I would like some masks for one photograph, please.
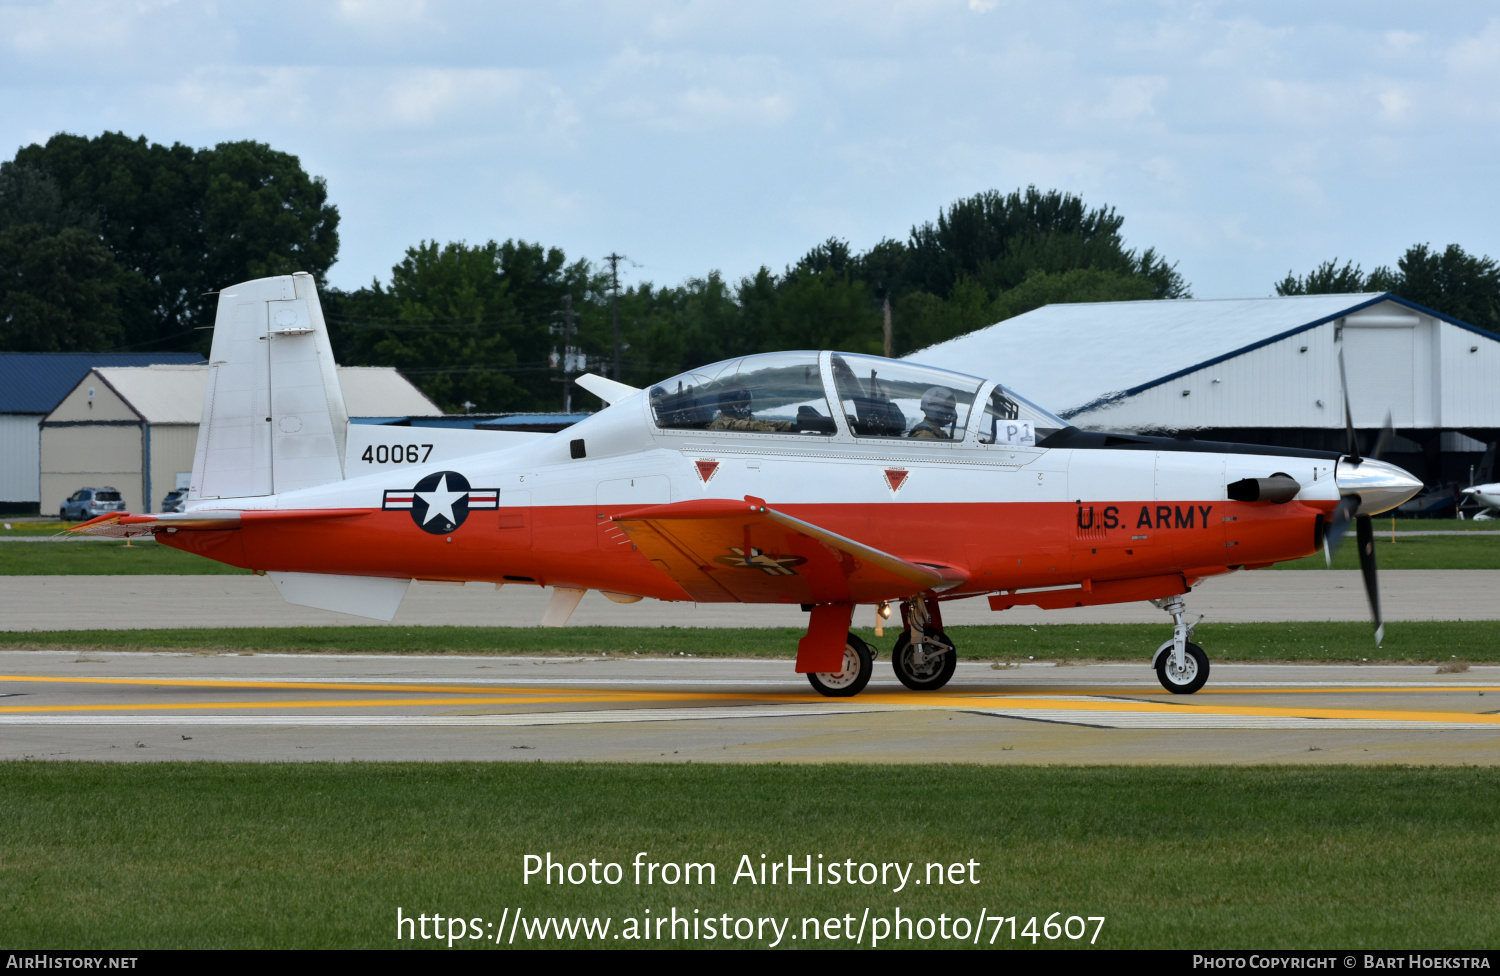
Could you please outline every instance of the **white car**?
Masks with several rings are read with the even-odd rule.
[[[62,503],[59,516],[61,521],[85,521],[106,513],[127,511],[127,507],[120,492],[111,486],[100,488],[84,488],[77,491]]]

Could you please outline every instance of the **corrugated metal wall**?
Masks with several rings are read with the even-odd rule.
[[[0,416],[0,502],[34,503],[39,501],[40,436],[39,427],[42,415],[6,414]]]
[[[141,511],[143,489],[141,475],[142,447],[140,426],[121,424],[110,425],[50,426],[42,428],[41,447],[41,513],[48,514],[57,512],[63,500],[79,488],[113,486],[121,491],[130,511]]]
[[[149,507],[137,510],[153,512],[159,511],[162,498],[174,489],[177,472],[192,472],[198,425],[161,425],[151,426],[151,498],[147,500]]]
[[[1500,343],[1443,322],[1439,327],[1437,359],[1443,382],[1438,396],[1444,428],[1500,428]]]
[[[1338,350],[1345,349],[1351,408],[1356,427],[1373,428],[1383,425],[1388,409],[1397,428],[1500,428],[1500,342],[1429,317],[1409,315],[1404,326],[1397,316],[1370,316],[1363,325],[1357,317],[1325,324],[1158,385],[1132,396],[1069,418],[1081,428],[1125,430],[1190,430],[1210,428],[1338,428],[1344,425],[1338,365]]]

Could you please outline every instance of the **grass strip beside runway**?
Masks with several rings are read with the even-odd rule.
[[[1375,534],[1376,566],[1381,570],[1441,569],[1500,569],[1500,533],[1476,532],[1466,536],[1401,537],[1393,541],[1388,534],[1383,538],[1378,530]],[[1332,569],[1359,570],[1357,547],[1351,533],[1334,558]],[[1309,557],[1277,564],[1273,568],[1285,570],[1315,570],[1328,568],[1328,563],[1322,552]]]
[[[133,540],[128,548],[124,541],[66,541],[10,542],[0,547],[0,575],[66,575],[87,576],[110,575],[248,575],[250,571],[220,563],[205,557],[164,546],[152,540]],[[85,580],[79,596],[81,602],[88,601]]]
[[[1493,910],[1493,879],[1500,870],[1500,834],[1493,829],[1500,779],[1493,770],[1361,768],[1118,768],[454,764],[76,764],[0,763],[0,905],[9,942],[32,947],[396,947],[396,912],[499,920],[506,909],[530,915],[610,916],[617,934],[626,915],[791,916],[795,933],[803,916],[881,915],[1014,916],[1106,916],[1097,945],[1113,947],[1487,947],[1500,942],[1500,918]],[[761,857],[903,863],[979,861],[979,885],[770,886],[731,883],[742,854],[758,866]],[[622,864],[623,884],[522,885],[522,856],[550,852],[555,860]],[[629,864],[643,850],[651,862],[712,862],[716,885],[635,885]]]
[[[412,627],[191,628],[178,629],[0,632],[0,649],[128,650],[135,651],[453,654],[730,657],[792,659],[803,630],[791,628],[654,628],[593,626],[560,628]],[[1383,647],[1375,647],[1368,622],[1216,623],[1199,626],[1194,637],[1217,663],[1356,662],[1480,663],[1500,661],[1500,621],[1415,621],[1388,623]],[[954,626],[950,631],[964,661],[1144,661],[1171,632],[1164,624],[1094,624]],[[878,639],[869,629],[855,629],[887,659],[896,638],[894,628]]]

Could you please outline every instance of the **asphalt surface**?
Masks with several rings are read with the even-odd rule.
[[[392,624],[284,603],[268,578],[252,576],[161,576],[0,576],[0,631],[46,630],[351,625],[394,626],[432,625],[534,626],[542,619],[551,591],[532,586],[476,584],[461,586],[413,584]],[[1189,609],[1204,613],[1208,621],[1235,622],[1368,620],[1369,612],[1359,572],[1339,570],[1266,571],[1236,573],[1207,580],[1188,596]],[[1500,620],[1500,570],[1407,570],[1380,573],[1385,620]],[[717,627],[806,626],[806,617],[796,606],[770,605],[665,603],[648,600],[622,606],[590,591],[569,622],[575,625]],[[1138,603],[1048,611],[1021,606],[996,614],[982,598],[944,603],[944,624],[1167,623],[1168,617],[1148,604]],[[864,607],[855,623],[874,622]]]
[[[821,699],[784,661],[167,654],[0,651],[0,759],[143,761],[186,760],[428,760],[1141,764],[1352,763],[1500,764],[1500,667],[1441,674],[1430,666],[1215,666],[1208,687],[1194,696],[1168,696],[1146,664],[1077,666],[961,664],[951,685],[939,693],[913,694],[897,684],[884,660],[869,688],[855,699]]]

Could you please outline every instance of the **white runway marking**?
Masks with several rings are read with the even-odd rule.
[[[1022,710],[992,709],[964,709],[974,714],[985,714],[1005,718],[1098,728],[1155,730],[1301,730],[1316,731],[1339,730],[1390,731],[1463,731],[1495,733],[1495,726],[1464,723],[1367,719],[1329,719],[1283,716],[1248,716],[1196,711],[1179,713],[1111,711],[1107,709],[1071,710],[1028,709]]]
[[[717,720],[755,718],[833,717],[854,714],[907,710],[907,706],[869,706],[843,707],[760,708],[756,707],[621,709],[473,715],[206,715],[0,715],[0,726],[160,726],[287,727],[505,727]]]

